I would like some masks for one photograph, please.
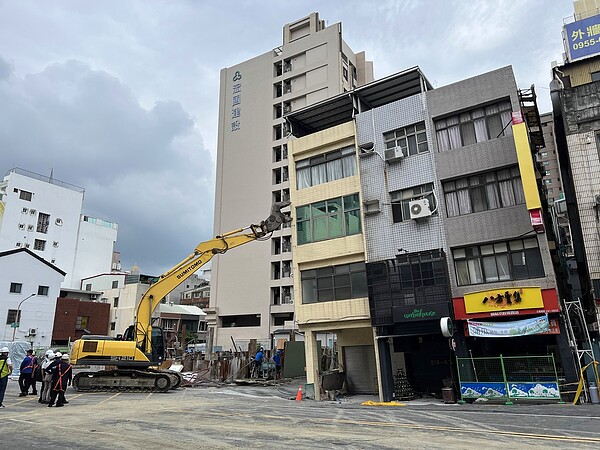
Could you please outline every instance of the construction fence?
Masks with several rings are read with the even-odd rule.
[[[561,400],[558,377],[553,355],[542,356],[502,357],[457,358],[457,363],[461,400],[481,398],[499,400],[505,400],[508,405],[515,399]]]

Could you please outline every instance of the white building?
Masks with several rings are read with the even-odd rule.
[[[63,287],[79,289],[81,277],[112,270],[113,247],[117,237],[117,225],[112,223],[82,215],[84,189],[58,180],[21,169],[12,168],[0,183],[0,251],[21,248],[28,249],[66,273],[63,283]]]
[[[220,86],[214,233],[220,234],[263,220],[268,216],[273,202],[289,200],[287,130],[284,115],[371,81],[373,77],[372,63],[365,60],[364,52],[354,53],[342,38],[341,22],[327,27],[316,12],[283,27],[283,42],[271,50],[249,60],[221,70]],[[213,345],[228,349],[232,347],[232,336],[243,349],[252,338],[269,343],[275,332],[294,321],[291,239],[291,229],[287,226],[273,234],[272,241],[255,242],[213,259],[210,308],[207,312],[209,327],[215,328]]]
[[[21,248],[0,252],[0,323],[3,341],[30,341],[34,348],[50,347],[57,298],[60,292],[61,283],[66,273],[28,249]]]

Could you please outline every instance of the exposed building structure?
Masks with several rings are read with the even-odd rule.
[[[114,244],[117,238],[117,224],[81,214],[85,189],[56,179],[13,167],[6,175],[0,185],[0,250],[19,248],[29,249],[67,274],[61,286],[79,289],[82,277],[111,270]]]
[[[245,222],[256,220],[256,211],[268,210],[272,202],[286,200],[290,198],[287,137],[289,132],[283,119],[283,115],[369,82],[373,79],[372,63],[366,61],[364,52],[354,53],[343,40],[340,22],[327,27],[316,12],[283,27],[283,43],[271,51],[221,71],[214,230],[216,234],[235,229]],[[289,225],[276,232],[269,242],[246,247],[233,254],[215,258],[211,286],[211,307],[208,311],[209,326],[214,330],[214,347],[226,349],[231,348],[233,337],[239,348],[246,348],[250,339],[257,339],[268,347],[276,330],[294,327],[294,305],[292,271],[291,232]]]
[[[109,324],[110,305],[108,303],[96,300],[85,300],[64,296],[57,299],[52,335],[52,346],[67,346],[75,340],[80,338],[85,335],[107,335]],[[61,294],[69,295],[67,292],[62,291]]]
[[[565,59],[562,65],[553,62],[551,91],[556,142],[564,188],[564,196],[572,237],[574,258],[580,284],[580,290],[574,289],[568,294],[571,301],[580,298],[588,321],[588,327],[593,335],[597,336],[600,320],[600,111],[599,103],[600,93],[600,42],[597,38],[600,34],[600,11],[595,1],[574,1],[574,15],[566,21],[563,33],[565,48]]]
[[[542,129],[533,96],[518,90],[511,66],[502,68],[434,90],[418,68],[409,69],[285,116],[296,139],[289,143],[294,164],[290,166],[291,194],[294,207],[293,238],[294,274],[297,318],[301,331],[335,330],[353,319],[362,326],[366,298],[354,296],[354,284],[343,285],[344,275],[337,275],[338,261],[357,267],[365,261],[370,321],[374,335],[352,332],[363,340],[344,345],[364,348],[358,359],[349,359],[346,347],[339,356],[345,371],[352,372],[352,362],[360,361],[363,373],[376,373],[380,398],[388,400],[394,397],[394,373],[403,368],[419,393],[439,392],[446,378],[451,378],[455,356],[544,355],[553,354],[563,374],[572,377],[575,369],[558,313],[560,309],[550,251],[541,219],[541,203],[531,153],[543,144]],[[545,333],[484,340],[470,333],[472,320],[484,319],[489,333],[512,324],[515,317],[546,321]],[[307,374],[309,381],[318,379],[318,365],[312,356],[317,343],[306,334]],[[442,336],[440,318],[454,318],[456,330],[452,339]],[[349,193],[361,198],[355,210],[345,211]],[[360,228],[356,235],[349,233],[348,218],[355,214]],[[349,163],[358,160],[359,186]],[[358,283],[365,274],[358,270],[355,279]]]
[[[66,273],[27,248],[18,248],[0,252],[0,293],[2,300],[0,304],[0,323],[2,327],[2,341],[28,340],[34,348],[50,347],[57,300],[59,295],[61,283]]]

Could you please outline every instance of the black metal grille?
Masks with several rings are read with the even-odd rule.
[[[450,302],[451,298],[448,269],[446,261],[446,256],[442,249],[406,254],[399,254],[393,259],[367,264],[367,278],[372,325],[376,327],[390,326],[394,324],[392,313],[393,307],[399,307]]]

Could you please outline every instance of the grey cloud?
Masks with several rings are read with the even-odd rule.
[[[12,72],[12,68],[11,64],[0,56],[0,80],[3,80],[8,79]]]

